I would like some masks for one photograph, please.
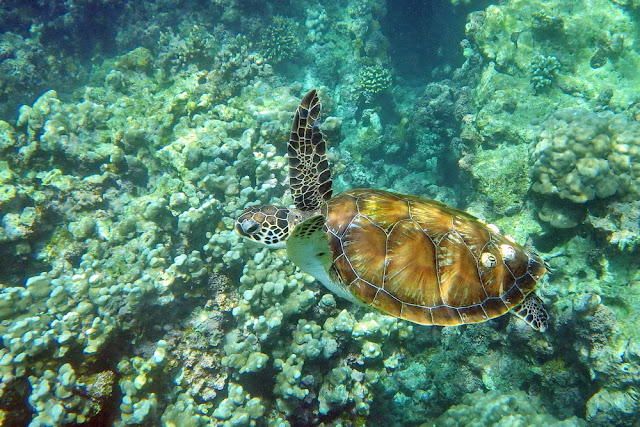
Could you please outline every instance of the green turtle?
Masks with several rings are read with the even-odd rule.
[[[487,225],[468,213],[431,199],[372,189],[353,189],[332,197],[332,180],[326,153],[326,143],[318,125],[321,105],[315,88],[306,94],[296,112],[288,145],[290,188],[296,208],[269,206],[253,206],[246,208],[236,221],[234,229],[239,236],[272,248],[286,248],[289,259],[336,294],[352,302],[375,308],[386,314],[420,324],[451,326],[486,321],[511,311],[538,331],[546,331],[548,316],[541,299],[532,291],[538,282],[548,271],[547,265],[538,255],[500,234],[494,226]]]

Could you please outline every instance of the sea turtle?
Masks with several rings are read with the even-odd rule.
[[[539,297],[532,292],[537,283],[548,271],[546,263],[536,254],[501,235],[495,226],[487,225],[468,213],[430,199],[372,189],[353,189],[332,197],[332,181],[326,154],[326,144],[318,125],[321,105],[315,88],[305,95],[294,117],[288,148],[290,188],[296,207],[250,206],[237,218],[234,229],[240,236],[273,248],[286,248],[289,259],[341,297],[415,323],[429,325],[457,325],[480,322],[500,316],[511,310],[535,329],[545,332],[548,316]]]

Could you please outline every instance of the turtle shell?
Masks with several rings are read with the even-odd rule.
[[[333,253],[331,272],[333,279],[344,284],[357,299],[388,314],[420,324],[435,325],[456,325],[479,322],[500,316],[521,303],[547,271],[547,267],[540,257],[497,233],[471,215],[434,200],[370,189],[358,189],[344,192],[330,200],[321,209],[325,217],[329,245]]]

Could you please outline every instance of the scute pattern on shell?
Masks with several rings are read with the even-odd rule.
[[[548,269],[540,257],[491,230],[472,215],[430,199],[392,193],[380,190],[358,189],[345,192],[328,201],[322,208],[330,246],[334,257],[332,272],[335,279],[347,285],[349,290],[361,301],[384,312],[416,323],[434,325],[454,325],[479,322],[502,315],[522,302]],[[483,252],[491,254],[496,262],[489,264],[481,262]],[[500,249],[505,245],[512,247],[515,252],[504,258]]]

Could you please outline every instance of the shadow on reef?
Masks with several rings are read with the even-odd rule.
[[[561,420],[574,416],[585,417],[585,405],[576,402],[584,402],[598,389],[592,383],[588,369],[581,363],[572,342],[577,330],[564,327],[553,337],[547,335],[543,337],[519,327],[507,316],[483,324],[463,326],[458,328],[428,328],[414,329],[414,337],[407,347],[407,355],[396,369],[391,370],[375,385],[376,397],[371,406],[371,426],[417,425],[431,419],[426,425],[446,425],[446,418],[456,419],[455,411],[447,415],[447,408],[456,408],[461,396],[477,395],[476,401],[466,402],[471,408],[459,407],[459,415],[466,412],[470,417],[480,417],[485,410],[490,414],[491,409],[472,409],[476,405],[482,405],[483,396],[497,391],[505,396],[527,390],[519,399],[525,398],[529,409],[515,407],[500,410],[481,425],[489,425],[492,418],[496,421],[510,411],[514,413],[551,414]],[[532,369],[531,364],[540,367]]]

